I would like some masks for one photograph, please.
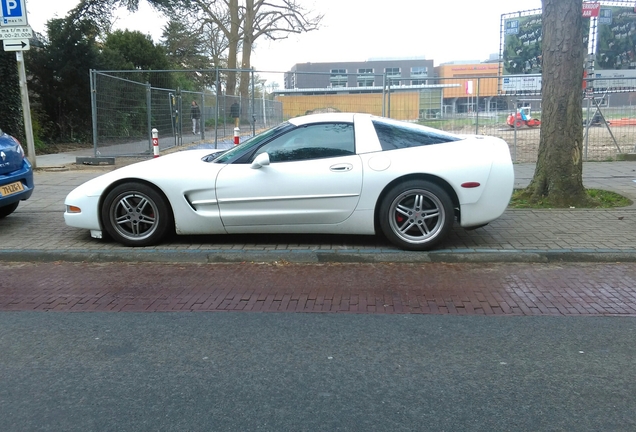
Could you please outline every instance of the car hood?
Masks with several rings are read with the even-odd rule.
[[[24,157],[20,149],[19,143],[12,137],[6,134],[2,134],[0,137],[0,174],[4,174],[18,170],[22,167]]]
[[[207,149],[201,150],[186,150],[162,156],[149,160],[129,165],[107,173],[88,181],[77,188],[86,196],[98,196],[111,184],[123,179],[138,179],[145,180],[161,187],[167,184],[173,184],[181,180],[185,180],[199,176],[202,170],[206,175],[215,177],[216,173],[225,165],[202,161],[204,157],[216,151]]]
[[[190,169],[192,165],[201,163],[210,164],[210,162],[203,162],[202,158],[216,151],[207,149],[199,149],[197,150],[185,150],[165,155],[148,160],[123,167],[112,172],[123,174],[136,173],[141,175],[160,176],[171,175],[172,172]]]

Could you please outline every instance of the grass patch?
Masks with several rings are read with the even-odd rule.
[[[597,189],[585,189],[592,204],[584,208],[611,208],[632,206],[633,202],[629,199],[621,195],[614,192]],[[549,203],[540,201],[536,203],[528,201],[526,197],[523,196],[523,189],[514,191],[508,207],[515,209],[544,209],[553,208]]]

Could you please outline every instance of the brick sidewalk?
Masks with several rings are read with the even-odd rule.
[[[401,251],[380,237],[368,236],[300,235],[271,235],[180,236],[155,247],[127,248],[113,242],[91,239],[87,230],[66,227],[63,220],[63,198],[77,185],[104,172],[101,167],[84,169],[60,171],[37,171],[35,176],[36,188],[31,199],[22,203],[14,214],[2,220],[0,232],[0,261],[43,261],[64,260],[179,262],[271,262],[284,260],[292,262],[449,262],[498,261],[545,262],[557,260],[610,261],[636,261],[636,204],[626,208],[590,210],[584,209],[532,210],[507,210],[502,217],[485,227],[471,231],[456,227],[438,249],[425,253]],[[586,187],[616,191],[636,201],[636,162],[584,163],[584,180]],[[528,185],[534,171],[533,164],[516,164],[515,168],[516,188]]]
[[[113,312],[142,311],[220,311],[433,314],[498,315],[636,316],[636,264],[439,264],[230,264],[214,265],[178,264],[66,263],[12,264],[0,263],[0,311],[109,311]]]

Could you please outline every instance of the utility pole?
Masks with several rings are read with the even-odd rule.
[[[37,168],[31,116],[23,51],[30,49],[29,39],[33,37],[32,28],[28,26],[27,15],[25,0],[0,0],[2,16],[0,20],[0,39],[2,39],[4,51],[15,51],[18,70],[25,130],[25,134],[27,141],[27,150],[31,160],[32,167]]]

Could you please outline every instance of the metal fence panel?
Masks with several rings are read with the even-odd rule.
[[[534,162],[537,158],[541,127],[508,124],[508,118],[522,108],[533,118],[541,120],[540,77],[532,76],[512,79],[507,76],[447,78],[428,77],[408,86],[386,75],[366,75],[328,77],[329,88],[279,88],[288,73],[227,70],[199,71],[92,71],[94,99],[93,108],[95,154],[117,156],[152,154],[151,128],[159,129],[161,149],[188,144],[206,143],[215,147],[232,145],[237,127],[241,139],[297,116],[323,112],[362,112],[421,124],[458,133],[490,135],[500,137],[509,143],[513,160],[517,162]],[[618,154],[636,151],[636,82],[622,79],[587,79],[583,107],[585,160],[613,160]],[[248,95],[244,97],[227,94],[231,72],[237,75],[236,94],[242,78],[249,77]],[[200,108],[201,116],[195,135],[192,128],[191,101],[196,101]],[[318,78],[295,81],[316,82]],[[345,87],[353,82],[358,87]]]

